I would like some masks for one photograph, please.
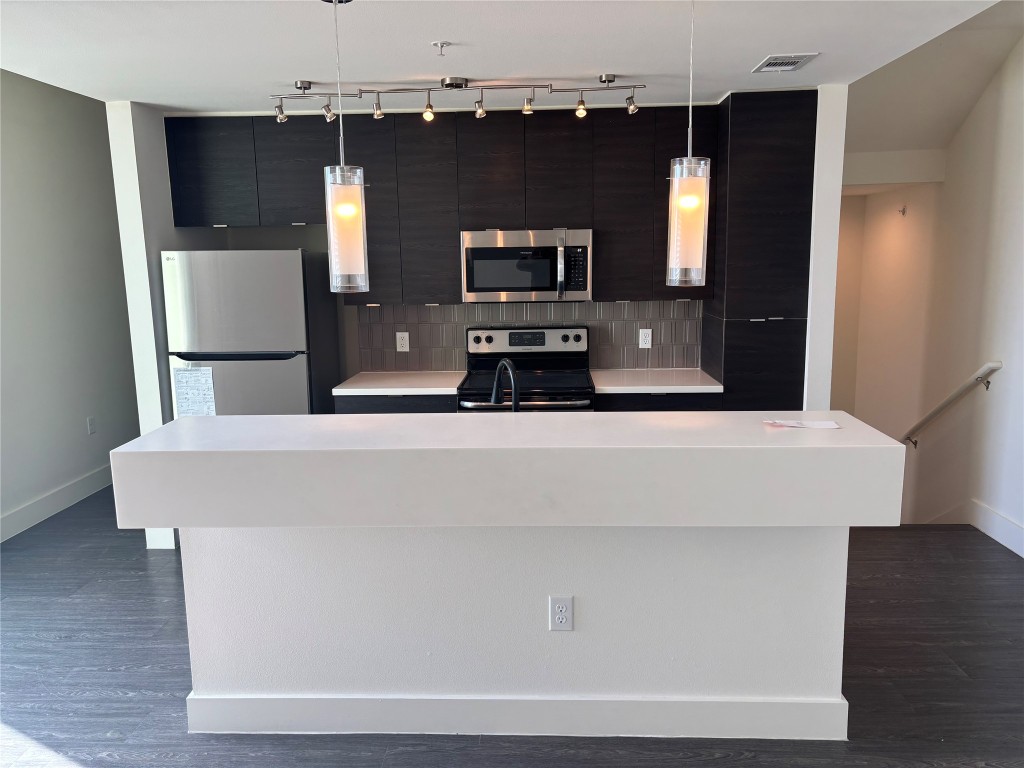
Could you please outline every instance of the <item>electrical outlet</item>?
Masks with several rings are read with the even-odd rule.
[[[573,615],[573,596],[549,596],[549,630],[554,631],[572,631],[574,628]]]
[[[652,347],[652,329],[639,329],[639,348],[648,349]]]
[[[96,420],[94,416],[90,416],[86,418],[87,434],[91,435],[95,434],[97,430],[96,425]]]
[[[409,352],[410,348],[409,343],[409,332],[396,332],[396,352]]]

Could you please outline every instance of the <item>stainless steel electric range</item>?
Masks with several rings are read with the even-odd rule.
[[[499,328],[480,327],[467,329],[467,374],[458,388],[459,411],[468,412],[547,410],[578,411],[593,410],[595,390],[589,370],[588,332],[586,327],[533,327]]]

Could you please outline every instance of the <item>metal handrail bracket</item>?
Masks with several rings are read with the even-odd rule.
[[[914,437],[943,412],[979,384],[983,384],[987,392],[991,384],[990,379],[991,374],[1001,369],[1003,365],[1001,361],[990,361],[977,370],[972,376],[941,402],[933,408],[907,431],[902,438],[900,442],[910,442],[916,449],[919,441]]]

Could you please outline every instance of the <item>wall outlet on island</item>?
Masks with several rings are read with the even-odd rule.
[[[652,347],[652,329],[639,329],[639,348],[648,349]]]
[[[86,418],[87,434],[91,435],[96,433],[97,430],[96,425],[96,417],[90,416]]]
[[[396,332],[396,352],[410,352],[409,339],[409,332]]]
[[[572,631],[574,627],[573,614],[573,596],[549,596],[549,630],[554,631]]]

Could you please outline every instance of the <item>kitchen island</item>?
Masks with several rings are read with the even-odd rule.
[[[899,524],[904,447],[844,413],[587,413],[411,414],[293,417],[192,417],[180,419],[115,450],[111,458],[118,523],[122,528],[179,527],[194,688],[188,703],[189,730],[237,732],[393,732],[680,736],[843,739],[848,709],[841,688],[848,527]],[[550,596],[573,596],[573,631],[548,631]],[[765,425],[765,418],[835,419],[840,430],[787,429]]]

